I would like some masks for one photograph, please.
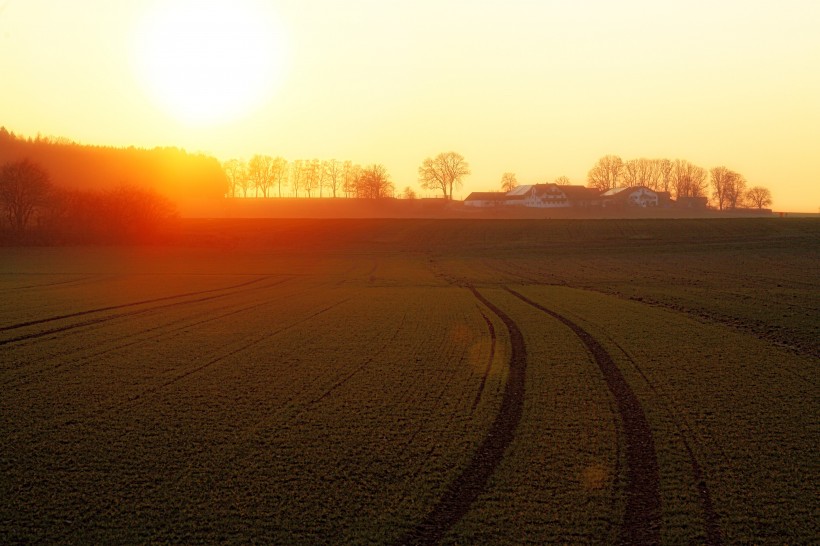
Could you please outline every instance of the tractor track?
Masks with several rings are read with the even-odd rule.
[[[490,352],[487,361],[487,365],[480,382],[478,390],[470,410],[470,416],[474,413],[483,395],[487,379],[491,371],[496,351],[497,338],[494,326],[491,320],[479,309],[479,311],[487,326],[491,341]]]
[[[273,303],[300,295],[305,291],[298,291],[273,300],[266,300],[248,305],[244,304],[237,306],[233,304],[214,310],[204,318],[190,322],[190,316],[186,316],[168,323],[153,326],[147,329],[112,340],[115,344],[91,353],[77,356],[77,352],[65,354],[73,359],[64,361],[60,361],[45,369],[37,369],[27,373],[18,368],[13,371],[19,373],[13,377],[0,381],[0,386],[5,387],[12,385],[19,387],[32,382],[39,376],[45,373],[49,374],[69,368],[78,368],[92,359],[101,357],[111,352],[161,339],[175,333],[207,324],[269,305]],[[269,286],[278,286],[286,281],[282,281]]]
[[[563,315],[543,306],[506,286],[508,292],[520,300],[552,317],[571,329],[587,348],[597,364],[610,391],[614,397],[617,409],[621,419],[625,443],[624,447],[626,462],[626,504],[620,539],[623,544],[660,544],[661,510],[660,475],[652,432],[641,404],[609,353],[591,334]]]
[[[60,333],[79,328],[98,324],[125,317],[129,317],[154,311],[164,309],[213,300],[235,295],[245,290],[226,291],[238,288],[243,288],[269,278],[264,277],[228,287],[180,294],[114,306],[105,307],[21,323],[0,328],[0,331],[7,331],[35,325],[80,317],[96,313],[133,307],[193,296],[210,295],[193,299],[187,299],[124,312],[111,314],[40,331],[0,340],[0,346],[23,341],[38,339],[53,334]],[[274,286],[288,280],[282,279],[266,287]],[[219,294],[213,294],[213,292],[224,292]]]
[[[527,356],[523,335],[517,325],[511,318],[483,296],[473,286],[467,286],[473,295],[502,321],[508,329],[512,348],[510,358],[508,379],[503,395],[500,408],[484,439],[477,448],[470,461],[462,471],[447,487],[442,496],[423,520],[412,530],[399,540],[399,544],[431,544],[438,543],[449,529],[461,520],[484,489],[489,479],[502,459],[507,448],[513,440],[514,434],[523,412]]]
[[[679,435],[690,462],[693,481],[697,489],[704,523],[705,537],[704,545],[713,546],[723,544],[718,515],[714,510],[714,506],[704,472],[687,437],[691,437],[694,443],[699,444],[698,438],[688,431],[690,427],[684,424],[675,416],[681,414],[681,412],[669,407],[669,398],[654,385],[628,352],[615,341],[610,338],[611,342],[621,351],[650,389],[657,395],[659,400],[663,400],[665,408]]]

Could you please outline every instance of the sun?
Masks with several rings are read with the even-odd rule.
[[[282,31],[271,11],[259,2],[251,0],[173,0],[169,2],[158,2],[149,9],[137,26],[133,43],[134,70],[138,80],[153,101],[170,115],[189,125],[207,125],[231,121],[250,114],[271,98],[284,75],[285,52]]]

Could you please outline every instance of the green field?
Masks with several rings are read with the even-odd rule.
[[[820,220],[771,218],[702,220],[192,220],[184,222],[171,247],[0,248],[0,542],[123,543],[165,542],[382,543],[813,543],[820,535],[818,434],[820,430]]]

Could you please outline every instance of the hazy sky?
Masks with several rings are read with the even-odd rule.
[[[403,2],[384,0],[240,0],[211,2],[212,18],[184,18],[186,0],[0,0],[0,124],[20,134],[65,136],[84,143],[145,146],[174,145],[226,159],[264,153],[288,158],[349,159],[359,163],[384,163],[398,188],[417,185],[417,167],[425,157],[453,149],[464,155],[474,170],[457,198],[472,191],[498,189],[503,171],[516,172],[520,183],[545,182],[565,174],[576,184],[586,184],[586,173],[600,156],[684,158],[705,168],[724,165],[745,175],[750,185],[768,185],[775,198],[774,209],[817,212],[820,205],[820,4],[817,0],[721,0],[673,2],[658,0],[511,0],[495,1],[419,0]],[[200,110],[184,111],[186,104],[198,105],[196,94],[182,87],[172,98],[167,88],[180,65],[156,66],[171,36],[196,34],[196,26],[215,40],[180,53],[186,63],[209,63],[207,76],[198,75],[198,84],[220,94],[228,81],[244,84],[219,120],[206,119]],[[233,18],[228,5],[241,6],[244,18]],[[250,45],[273,53],[260,56],[247,52]],[[212,28],[216,19],[228,29],[222,34]]]

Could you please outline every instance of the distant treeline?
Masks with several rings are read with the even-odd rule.
[[[248,162],[234,158],[222,164],[228,180],[227,198],[270,197],[341,197],[367,199],[377,199],[394,196],[395,188],[385,167],[379,163],[364,167],[350,161],[310,159],[289,161],[281,157],[256,154]],[[403,195],[409,198],[415,197],[415,193],[407,187]]]
[[[26,160],[5,162],[0,167],[0,244],[65,244],[157,242],[166,240],[178,216],[173,202],[151,189],[125,185],[107,190],[94,189],[88,190],[59,187],[51,182],[49,173],[36,163]]]
[[[223,198],[228,191],[228,181],[220,163],[216,158],[201,154],[192,154],[178,148],[171,147],[144,149],[132,147],[122,148],[82,145],[63,138],[36,137],[22,138],[0,126],[0,164],[30,159],[48,173],[51,183],[60,188],[88,191],[108,191],[125,186],[152,191],[174,200],[182,198]]]
[[[719,210],[729,210],[747,207],[763,208],[771,204],[772,200],[770,189],[760,186],[749,187],[744,176],[724,166],[715,167],[709,170],[680,159],[656,159],[638,158],[625,161],[616,155],[607,155],[600,158],[589,172],[587,178],[588,186],[604,191],[620,187],[644,186],[654,191],[667,192],[672,199],[697,198],[711,199],[712,205]]]

